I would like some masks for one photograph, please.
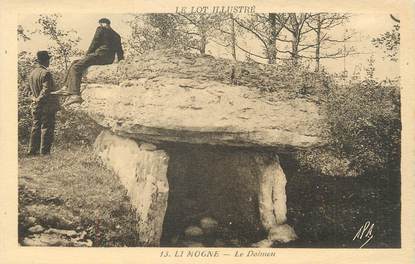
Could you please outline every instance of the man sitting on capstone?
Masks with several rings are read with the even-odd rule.
[[[98,21],[100,25],[97,29],[89,48],[85,57],[79,60],[74,61],[70,67],[65,78],[64,85],[60,90],[52,93],[57,95],[70,96],[64,105],[66,106],[75,103],[81,103],[82,99],[80,95],[80,86],[83,72],[90,66],[95,65],[102,65],[113,64],[116,53],[119,61],[124,59],[120,35],[111,28],[110,24],[110,20],[106,18],[103,18]]]

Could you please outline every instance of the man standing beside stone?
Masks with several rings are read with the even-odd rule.
[[[37,64],[35,68],[31,73],[29,77],[29,84],[32,95],[32,104],[31,106],[33,119],[32,123],[32,127],[30,135],[30,139],[28,155],[35,155],[39,154],[46,155],[50,154],[51,146],[53,141],[55,124],[55,117],[59,107],[59,101],[57,97],[50,94],[55,90],[55,87],[51,72],[48,69],[50,61],[50,57],[47,51],[38,51],[36,60]]]
[[[73,62],[69,69],[65,78],[65,84],[63,88],[53,93],[57,95],[69,96],[68,100],[65,103],[66,106],[74,103],[81,103],[82,99],[80,95],[80,86],[83,72],[90,66],[95,65],[103,65],[112,64],[115,58],[115,54],[117,54],[118,61],[123,60],[124,58],[120,35],[111,28],[110,24],[110,20],[106,18],[103,18],[98,21],[100,25],[96,30],[95,34],[85,57],[79,60]]]

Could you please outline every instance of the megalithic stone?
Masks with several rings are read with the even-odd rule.
[[[286,217],[287,211],[286,200],[286,192],[285,188],[287,182],[286,177],[282,168],[278,156],[272,167],[273,171],[271,171],[273,178],[273,182],[272,187],[273,185],[272,196],[272,203],[274,208],[274,212],[277,225],[285,223],[287,219]]]
[[[261,155],[256,157],[257,164],[260,164],[259,168],[261,168],[261,174],[259,177],[259,192],[258,196],[260,216],[263,227],[268,231],[273,227],[277,225],[283,224],[286,220],[287,207],[286,206],[286,191],[285,193],[286,180],[285,175],[281,167],[277,156],[270,157],[270,156]]]
[[[297,237],[293,228],[286,224],[285,225],[287,212],[286,199],[286,192],[285,188],[286,184],[286,177],[280,164],[278,156],[267,156],[263,155],[256,157],[256,160],[262,169],[261,174],[259,177],[259,192],[258,197],[261,222],[263,226],[268,232],[268,240],[278,242],[286,243],[296,239]]]
[[[105,164],[115,172],[119,177],[121,182],[126,188],[132,204],[135,208],[137,213],[138,223],[137,231],[139,235],[140,244],[144,246],[159,246],[161,237],[164,218],[166,212],[169,188],[167,177],[167,170],[169,157],[163,150],[159,150],[153,145],[147,143],[140,144],[133,140],[125,138],[115,135],[108,131],[103,131],[97,138],[94,145],[95,151]]]

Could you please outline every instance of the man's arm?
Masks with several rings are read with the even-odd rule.
[[[101,41],[102,32],[102,28],[100,27],[99,26],[96,30],[96,31],[89,47],[86,54],[89,54],[95,52],[95,50],[99,47],[100,39]]]
[[[53,89],[53,85],[52,74],[49,72],[47,72],[42,79],[42,88],[40,92],[38,97],[36,99],[37,102],[42,102],[45,100],[46,96],[50,94],[50,93]]]
[[[122,47],[121,38],[118,34],[117,43],[118,43],[116,52],[117,54],[118,61],[123,60],[124,58],[124,53]]]

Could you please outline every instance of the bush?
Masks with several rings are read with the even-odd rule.
[[[34,64],[33,55],[27,52],[20,52],[18,55],[18,138],[19,142],[23,143],[27,142],[29,137],[32,120],[31,112],[30,108],[31,100],[30,98],[31,94],[27,79]]]
[[[18,104],[18,138],[19,142],[23,143],[27,143],[29,138],[32,121],[31,111],[30,107],[31,101],[30,97],[22,94],[24,89],[26,89],[20,86],[19,85]]]
[[[316,170],[321,173],[328,175],[355,176],[367,173],[373,173],[388,169],[398,169],[400,161],[400,136],[401,132],[400,109],[400,94],[398,81],[379,81],[369,78],[358,83],[352,83],[340,86],[332,86],[324,99],[324,107],[326,111],[330,128],[329,135],[330,145],[324,148],[305,151],[298,154],[297,158],[303,168]]]

